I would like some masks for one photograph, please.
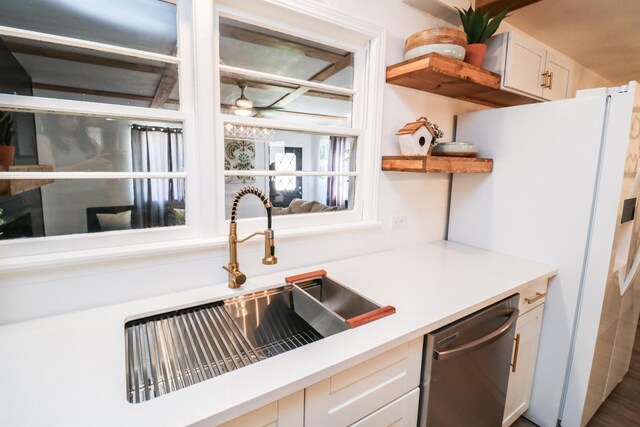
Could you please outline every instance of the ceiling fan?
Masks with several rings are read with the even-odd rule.
[[[224,107],[232,111],[235,115],[247,117],[251,116],[258,117],[263,117],[262,112],[277,112],[300,116],[307,116],[328,119],[343,119],[345,117],[322,114],[311,113],[287,110],[285,106],[275,106],[278,102],[274,103],[274,105],[262,107],[255,106],[252,100],[247,97],[244,92],[248,86],[246,81],[240,80],[236,83],[240,89],[240,96],[235,101],[233,105],[224,105]]]
[[[241,96],[235,100],[235,105],[230,108],[234,110],[234,114],[240,116],[249,116],[253,115],[253,102],[245,96],[244,91],[247,86],[246,82],[241,81],[237,83],[241,91]]]

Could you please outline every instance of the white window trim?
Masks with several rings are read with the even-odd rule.
[[[154,53],[146,51],[102,43],[39,32],[3,26],[0,26],[0,35],[15,37],[23,39],[46,42],[72,47],[88,49],[101,52],[114,53],[124,56],[152,60],[165,63],[178,64],[180,61],[179,57]]]
[[[210,164],[222,164],[220,150],[208,140],[224,138],[219,102],[212,102],[219,94],[219,70],[212,60],[217,56],[218,36],[211,24],[218,21],[212,0],[182,0],[177,3],[179,57],[171,57],[119,47],[37,33],[30,34],[1,26],[0,34],[14,35],[48,41],[64,39],[81,47],[172,63],[180,63],[180,79],[181,111],[161,110],[78,101],[0,94],[0,108],[17,111],[56,112],[122,118],[146,119],[184,122],[185,132],[185,150],[189,178],[187,182],[187,222],[189,226],[155,229],[34,238],[19,242],[12,240],[0,242],[0,272],[20,271],[43,266],[54,268],[80,264],[93,264],[137,257],[141,258],[175,252],[210,250],[227,246],[227,227],[220,229],[212,217],[224,218],[224,201],[217,195],[224,194],[224,174]],[[278,241],[289,241],[310,236],[325,236],[329,233],[345,233],[381,228],[377,218],[377,196],[383,95],[385,78],[384,56],[387,33],[383,28],[337,12],[310,0],[244,0],[241,5],[259,14],[265,7],[280,8],[282,16],[304,16],[323,21],[327,27],[340,26],[334,33],[349,29],[350,34],[359,33],[361,40],[345,42],[335,46],[355,52],[366,38],[369,44],[366,72],[366,108],[362,117],[353,117],[353,128],[323,127],[323,132],[366,138],[367,143],[359,146],[358,174],[362,176],[359,191],[370,196],[361,200],[361,218],[353,219],[353,212],[316,213],[287,219],[295,227],[277,231]],[[263,119],[260,123],[264,126],[296,131],[297,124]],[[354,112],[358,102],[363,102],[364,94],[358,87],[363,83],[354,78]],[[240,229],[249,232],[264,219],[241,221]],[[220,0],[221,5],[237,6],[237,0]],[[233,123],[243,123],[243,117],[231,116]],[[318,33],[300,34],[311,41]],[[330,44],[324,37],[314,39],[320,43]],[[282,217],[273,219],[276,230]],[[341,217],[342,222],[326,220]]]
[[[216,165],[223,165],[224,122],[288,130],[359,137],[356,172],[338,174],[346,176],[356,176],[356,198],[353,208],[347,212],[334,212],[318,214],[290,215],[283,217],[274,217],[274,227],[279,235],[278,222],[287,228],[313,228],[334,225],[376,222],[377,216],[377,197],[382,111],[382,100],[385,77],[384,51],[386,34],[382,28],[366,23],[306,0],[247,0],[239,4],[231,0],[218,0],[207,15],[213,19],[208,26],[214,30],[210,37],[214,60],[212,71],[203,75],[213,77],[214,96],[212,112],[215,119]],[[225,17],[284,32],[302,38],[354,52],[356,61],[367,61],[368,67],[355,63],[353,90],[322,84],[312,84],[320,89],[354,95],[353,104],[352,127],[330,126],[226,115],[221,113],[219,76],[221,71],[229,71],[266,78],[272,78],[300,85],[310,86],[310,82],[218,64],[219,31],[218,26],[219,17]],[[347,41],[334,39],[320,32],[301,31],[300,26],[285,25],[287,13],[307,18],[325,26],[339,24],[343,30],[358,35]],[[224,175],[238,175],[237,171],[218,172],[215,179],[217,194],[225,194]],[[238,221],[248,230],[261,227],[264,220],[260,218],[252,218]],[[215,210],[218,218],[225,218],[224,203],[220,197]],[[221,234],[228,229],[228,221],[218,221],[216,233]],[[256,172],[255,176],[268,176],[272,173]],[[307,173],[297,173],[290,176],[303,176]],[[331,176],[326,173],[320,173],[321,176]],[[363,58],[365,52],[368,58]]]

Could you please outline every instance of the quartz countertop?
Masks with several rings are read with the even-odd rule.
[[[0,327],[0,365],[2,369],[0,384],[0,425],[7,426],[181,426],[204,422],[212,424],[222,423],[308,386],[403,343],[420,336],[528,287],[533,281],[552,277],[556,271],[553,267],[449,242],[443,241],[407,247],[248,279],[240,290],[231,290],[223,283],[188,291],[8,325]],[[124,324],[127,320],[180,307],[191,306],[281,285],[285,276],[325,268],[329,276],[361,293],[377,303],[396,307],[396,313],[355,329],[349,330],[243,368],[139,404],[129,403],[126,399]]]

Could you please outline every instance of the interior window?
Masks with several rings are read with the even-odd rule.
[[[219,18],[220,109],[224,119],[225,208],[227,219],[235,192],[247,184],[262,189],[272,203],[274,216],[333,213],[354,210],[357,178],[357,146],[359,142],[359,129],[354,129],[355,105],[355,52],[279,30],[272,24],[262,26],[225,16]],[[238,217],[244,219],[262,216],[264,212],[259,201],[246,199],[238,205]],[[288,129],[277,127],[282,122]],[[264,125],[268,121],[271,127]]]
[[[287,35],[222,17],[220,23],[220,94],[221,110],[225,114],[299,122],[351,127],[353,101],[353,53]]]
[[[0,170],[4,175],[0,182],[0,240],[140,229],[186,225],[186,189],[184,129],[178,88],[180,61],[177,57],[176,5],[157,0],[70,1],[30,0],[20,1],[0,0],[0,25],[12,27],[11,35],[0,35],[0,92],[6,101],[15,99],[16,106],[0,110],[0,144],[13,147],[13,156]],[[132,115],[126,114],[128,107],[141,107]],[[34,109],[24,108],[25,103],[34,105]],[[66,102],[64,111],[59,105]]]

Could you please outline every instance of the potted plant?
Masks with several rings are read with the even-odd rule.
[[[485,41],[495,33],[503,19],[507,16],[508,9],[503,10],[492,18],[493,7],[484,14],[479,10],[475,10],[470,6],[467,10],[457,9],[459,13],[463,28],[467,36],[467,42],[466,53],[464,61],[476,66],[481,66],[487,47]]]
[[[15,133],[14,124],[10,113],[6,112],[0,111],[0,166],[12,166],[15,153],[15,147],[11,145],[12,140]]]

